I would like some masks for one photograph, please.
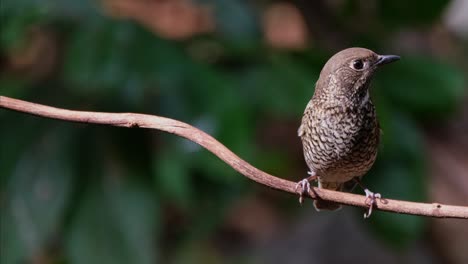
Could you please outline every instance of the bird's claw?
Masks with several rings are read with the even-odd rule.
[[[374,193],[367,189],[363,190],[365,191],[366,198],[365,203],[369,206],[368,211],[364,214],[364,218],[368,218],[371,216],[374,205],[376,205],[376,199],[381,199],[381,194],[379,193]]]
[[[309,180],[306,178],[300,181],[296,184],[295,191],[298,191],[299,187],[300,189],[299,195],[300,195],[299,199],[299,203],[302,204],[303,202],[303,194],[306,193],[310,193],[310,191],[311,189]]]

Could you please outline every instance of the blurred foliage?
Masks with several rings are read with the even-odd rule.
[[[378,6],[378,13],[387,27],[400,27],[404,26],[429,24],[439,18],[441,10],[450,2],[447,0],[435,0],[423,2],[421,1],[413,1],[409,3],[403,0],[398,0],[394,1],[390,0],[381,0]],[[421,5],[424,4],[424,7]]]
[[[210,34],[175,40],[164,39],[138,23],[107,16],[99,2],[4,0],[0,3],[1,17],[0,53],[21,56],[28,45],[35,45],[30,31],[51,32],[57,37],[57,63],[50,74],[38,77],[23,69],[19,73],[6,71],[0,75],[0,94],[61,107],[94,111],[137,112],[166,116],[190,123],[209,133],[242,157],[268,171],[286,171],[296,165],[294,159],[279,149],[268,149],[255,141],[264,119],[273,117],[298,123],[323,64],[333,52],[322,47],[291,51],[272,48],[262,41],[261,7],[244,1],[212,0],[199,2],[213,7],[217,30]],[[0,150],[0,195],[1,223],[0,248],[2,263],[16,263],[48,256],[53,263],[221,263],[215,253],[200,253],[206,246],[206,239],[220,227],[230,205],[241,196],[252,191],[251,183],[202,148],[186,140],[154,132],[69,124],[32,117],[0,110],[2,146]],[[372,91],[384,133],[382,148],[378,161],[365,181],[387,197],[424,202],[426,186],[426,160],[420,122],[449,116],[456,108],[464,92],[463,72],[433,57],[402,54],[402,60],[378,74]],[[387,37],[381,27],[397,32],[408,27],[429,25],[439,18],[448,1],[400,1],[380,0],[375,11],[379,23],[364,25],[365,31],[357,32],[342,47],[367,44],[376,51],[385,51]],[[397,247],[402,247],[419,237],[424,229],[424,219],[376,212],[371,220],[377,234]],[[354,17],[358,3],[350,0],[335,12],[336,20],[342,30],[349,30],[348,20]],[[40,61],[52,55],[39,49]],[[289,141],[299,141],[293,132]],[[176,215],[182,220],[174,221]]]

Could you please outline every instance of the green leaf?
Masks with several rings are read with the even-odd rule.
[[[394,106],[379,100],[377,103],[377,113],[382,131],[381,138],[379,156],[381,156],[385,159],[394,159],[412,162],[419,161],[424,158],[425,149],[423,135],[415,120],[411,118],[406,114],[401,112]]]
[[[158,257],[158,253],[155,249],[153,240],[157,223],[158,209],[153,196],[148,186],[135,182],[118,179],[110,179],[105,186],[92,185],[86,193],[83,201],[71,223],[70,230],[66,243],[66,253],[71,263],[117,263],[155,263]],[[137,177],[133,174],[132,179]]]
[[[23,9],[21,10],[18,5],[13,5],[9,3],[4,4],[2,0],[2,4],[0,5],[1,17],[1,23],[0,46],[7,50],[11,50],[19,45],[23,44],[26,36],[32,26],[41,21],[41,15],[39,10],[34,6],[23,6]]]
[[[269,63],[265,64],[255,65],[249,69],[247,71],[242,78],[239,86],[249,91],[249,97],[262,112],[270,112],[276,116],[289,116],[299,117],[302,113],[308,101],[312,96],[314,91],[315,83],[318,77],[318,73],[315,69],[304,64],[299,60],[292,57],[286,54],[276,54],[269,57]]]
[[[378,104],[378,114],[383,130],[381,146],[376,163],[368,174],[363,179],[367,187],[372,191],[381,193],[384,198],[422,202],[426,201],[427,184],[426,179],[427,172],[425,160],[426,159],[424,142],[422,133],[413,120],[381,100]],[[423,235],[425,224],[425,220],[420,217],[385,213],[376,210],[371,217],[372,227],[382,239],[395,247],[403,248]]]
[[[187,165],[187,160],[186,158],[189,153],[185,153],[177,148],[161,150],[154,157],[153,165],[154,176],[156,185],[156,189],[160,191],[160,196],[181,206],[187,207],[193,198],[192,184]]]
[[[384,198],[422,202],[426,196],[426,185],[424,179],[425,171],[417,164],[407,164],[399,162],[386,160],[386,164],[379,164],[370,175],[366,176],[366,179],[371,178],[368,185],[370,189],[376,192],[380,192]],[[382,239],[397,248],[403,248],[422,237],[425,229],[426,219],[418,216],[401,215],[399,214],[376,211],[371,217],[372,227]]]
[[[424,178],[426,173],[425,152],[425,147],[422,133],[413,120],[400,113],[393,109],[383,115],[379,115],[383,130],[382,141],[377,160],[369,175],[364,178],[365,181],[369,181],[372,188],[377,190],[387,197],[398,199],[423,201],[426,196],[426,182]]]
[[[211,0],[209,2],[214,6],[216,17],[217,27],[223,36],[233,42],[239,42],[251,39],[259,35],[259,26],[253,10],[253,6],[249,5],[248,1],[239,1],[219,0],[215,1]]]
[[[2,263],[11,263],[28,262],[33,257],[41,252],[53,236],[59,231],[65,208],[68,202],[72,186],[73,174],[71,166],[71,157],[69,151],[69,139],[62,135],[69,135],[65,129],[51,129],[49,133],[21,155],[6,186],[5,200],[0,218],[0,252],[9,252],[2,256]]]
[[[435,20],[438,19],[449,2],[448,0],[433,0],[429,1],[419,0],[412,1],[396,0],[382,0],[376,5],[378,14],[385,23],[387,27],[415,25],[426,25],[431,23]]]
[[[28,86],[30,86],[30,82],[28,80],[16,78],[15,77],[7,76],[8,77],[1,76],[0,81],[0,94],[4,96],[14,97],[18,98],[19,97],[23,97],[28,91]]]
[[[70,43],[67,49],[64,70],[64,75],[67,81],[71,82],[71,87],[77,92],[85,93],[94,92],[103,92],[115,87],[126,77],[122,69],[124,64],[123,59],[123,53],[119,50],[122,43],[118,38],[119,34],[127,29],[121,25],[120,27],[104,19],[98,19],[95,23],[78,27],[70,39]]]
[[[178,264],[183,264],[187,263],[194,264],[207,264],[226,263],[226,259],[221,255],[219,251],[215,250],[205,239],[196,243],[187,243],[182,246],[178,248],[176,254],[174,254],[174,259],[171,263]]]
[[[374,212],[370,220],[372,223],[372,227],[384,241],[393,246],[394,248],[403,249],[419,239],[424,235],[427,223],[427,219],[423,218],[419,216],[405,215],[386,212]]]
[[[407,57],[403,56],[401,61],[384,69],[378,73],[377,84],[377,89],[382,93],[401,110],[408,111],[418,117],[425,118],[432,118],[444,115],[453,112],[462,100],[464,92],[464,79],[462,74],[457,70],[445,64],[429,58],[425,58]]]
[[[70,87],[74,92],[89,96],[90,93],[105,96],[119,96],[124,101],[134,105],[140,105],[144,101],[147,88],[154,94],[160,93],[162,97],[169,97],[171,92],[173,96],[183,93],[187,72],[194,65],[183,52],[182,47],[171,42],[158,38],[151,32],[133,23],[120,21],[116,22],[109,19],[99,18],[93,23],[78,26],[70,38],[70,44],[66,51],[66,63],[64,67],[64,78],[70,83]]]

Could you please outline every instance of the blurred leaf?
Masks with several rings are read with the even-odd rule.
[[[429,1],[419,0],[412,1],[396,0],[382,0],[377,4],[378,10],[378,14],[388,27],[415,25],[426,25],[439,18],[442,12],[450,1],[448,0],[433,0]]]
[[[277,83],[283,87],[276,89],[281,89],[281,93],[279,94],[267,97],[271,100],[284,101],[285,107],[285,113],[289,113],[296,117],[298,114],[302,114],[305,106],[313,95],[316,82],[319,76],[319,71],[314,70],[314,68],[309,65],[305,65],[299,60],[293,60],[293,58],[289,56],[276,56],[271,56],[271,62],[274,68],[271,74],[273,76],[282,76],[283,80],[279,83]],[[304,102],[304,104],[300,104],[297,102]],[[267,89],[268,94],[268,86]]]
[[[2,256],[2,263],[17,263],[27,261],[39,254],[50,241],[55,234],[59,231],[65,208],[67,204],[71,190],[73,176],[69,144],[69,138],[61,135],[70,135],[68,130],[51,128],[47,135],[43,138],[30,149],[23,153],[19,159],[6,187],[5,201],[2,205],[1,223],[0,251],[9,253]]]
[[[81,26],[84,28],[78,28],[71,38],[71,42],[67,50],[64,68],[65,78],[73,84],[70,88],[75,88],[76,92],[87,93],[92,92],[96,93],[109,92],[109,88],[114,88],[120,84],[126,76],[123,71],[125,63],[123,60],[122,45],[127,38],[119,38],[118,36],[124,34],[128,27],[118,27],[106,20],[102,18],[89,26]]]
[[[156,263],[158,253],[153,246],[155,241],[153,239],[156,231],[158,210],[153,196],[148,186],[134,182],[125,182],[113,179],[104,186],[93,185],[85,194],[84,200],[76,214],[71,225],[71,229],[66,244],[66,250],[71,263],[149,263]]]
[[[383,159],[401,160],[409,162],[421,161],[424,157],[422,153],[426,153],[424,147],[425,145],[421,129],[417,125],[416,121],[400,111],[396,107],[378,99],[377,106],[377,115],[378,115],[381,128],[381,135],[379,156],[383,156]]]
[[[183,264],[187,263],[194,264],[207,264],[226,263],[226,260],[221,256],[219,252],[213,249],[210,245],[205,242],[199,243],[188,243],[178,249],[176,254],[174,254],[175,258],[172,263],[175,264]]]
[[[247,99],[253,97],[251,100],[260,105],[261,111],[269,112],[276,116],[292,116],[296,117],[302,113],[307,102],[312,97],[318,74],[313,68],[303,64],[301,62],[283,54],[279,55],[271,55],[270,60],[268,64],[255,66],[248,70],[241,82],[240,86],[251,91]]]
[[[229,192],[235,192],[239,186],[239,183],[245,179],[241,175],[213,154],[204,150],[196,154],[191,161],[192,167],[197,173],[201,174],[204,179],[209,179],[209,182],[205,182],[206,186],[203,188],[209,189],[213,189],[212,194],[223,192],[226,194]]]
[[[218,120],[218,128],[215,135],[221,142],[234,152],[246,158],[250,157],[255,147],[252,141],[255,130],[255,124],[252,119],[252,113],[248,107],[242,103],[233,103],[232,99],[236,100],[237,99],[242,100],[238,93],[234,93],[230,91],[226,91],[224,95],[217,104],[225,106],[219,110],[216,116]]]
[[[16,12],[20,11],[16,8],[19,6],[7,2],[6,4],[2,2],[1,6],[0,4],[1,21],[0,48],[5,48],[6,50],[10,50],[19,46],[21,46],[22,42],[26,36],[31,26],[37,23],[41,22],[41,12],[36,7],[32,6],[27,6],[25,5],[21,15]]]
[[[190,154],[188,153],[184,153],[176,148],[172,148],[174,149],[160,150],[158,154],[154,156],[155,159],[153,172],[155,177],[156,187],[160,192],[160,197],[162,197],[166,200],[176,203],[180,206],[187,207],[193,199],[192,180],[189,173],[187,165],[187,159]]]
[[[17,163],[26,152],[33,150],[37,140],[43,135],[46,125],[42,122],[38,118],[9,111],[0,111],[0,119],[3,124],[8,124],[8,129],[0,129],[0,138],[5,139],[2,142],[0,150],[0,192],[6,192],[8,187],[8,183],[14,174],[13,171],[17,169]],[[34,127],[34,130],[29,128]]]
[[[432,59],[426,58],[403,57],[401,61],[379,72],[377,82],[379,86],[379,92],[381,92],[401,110],[408,111],[414,114],[418,117],[428,118],[432,118],[452,112],[461,101],[464,93],[464,78],[460,72],[449,66]]]
[[[396,162],[391,162],[390,160],[383,165],[378,166],[367,178],[372,178],[369,185],[371,190],[381,193],[384,198],[413,201],[424,201],[425,193],[427,188],[424,177],[425,171],[417,164],[408,164]],[[381,212],[374,212],[371,219],[372,226],[381,238],[396,247],[403,248],[420,237],[424,234],[426,219],[421,217]]]
[[[372,226],[378,233],[381,238],[396,248],[403,249],[409,246],[413,242],[421,238],[425,234],[427,220],[419,216],[405,215],[386,212],[373,213],[371,218]]]
[[[291,159],[288,154],[280,151],[264,150],[260,151],[255,160],[255,166],[258,168],[274,175],[283,175],[288,177],[292,177],[291,172]]]
[[[365,178],[365,182],[370,182],[370,188],[382,193],[383,196],[393,199],[416,201],[423,202],[426,197],[426,190],[427,188],[425,178],[424,180],[425,171],[421,164],[415,162],[411,163],[407,163],[400,161],[387,161],[382,164],[377,164],[376,168],[373,170],[370,176]]]
[[[427,181],[424,176],[427,175],[424,152],[424,144],[422,133],[412,120],[397,111],[396,109],[386,108],[384,104],[380,104],[378,114],[383,128],[382,143],[378,158],[376,163],[370,172],[364,179],[368,188],[381,194],[385,198],[424,202],[426,197]],[[371,219],[373,223],[373,227],[382,238],[396,247],[402,248],[423,235],[425,220],[420,217],[411,216],[378,212],[375,212]]]
[[[425,147],[422,133],[412,120],[394,110],[381,118],[383,131],[381,147],[378,157],[376,165],[371,171],[371,176],[366,178],[370,181],[374,189],[378,189],[384,196],[398,199],[416,201],[423,201],[426,196],[426,179],[423,178],[426,174],[425,151]]]
[[[21,97],[28,92],[27,89],[30,84],[28,80],[20,80],[16,78],[9,76],[5,76],[7,77],[0,76],[0,94],[4,96],[14,97],[18,98]]]
[[[92,21],[96,14],[96,7],[94,1],[87,0],[81,1],[78,5],[75,1],[69,0],[63,0],[59,1],[49,0],[42,1],[30,0],[22,0],[18,1],[12,0],[2,0],[0,7],[1,16],[0,47],[8,49],[17,48],[17,45],[20,45],[24,38],[31,28],[40,25],[46,25],[61,19],[66,20],[73,18],[84,17],[86,22]]]
[[[193,63],[188,65],[187,72],[186,87],[184,87],[185,96],[190,98],[189,104],[190,103],[194,111],[196,110],[204,114],[207,112],[211,115],[216,116],[221,116],[226,113],[225,109],[225,105],[237,105],[241,103],[237,100],[239,95],[234,89],[236,88],[229,84],[229,80],[227,78],[221,71],[216,70],[211,66]],[[231,103],[227,99],[233,100],[235,102]]]
[[[179,95],[183,91],[187,75],[191,69],[196,69],[193,62],[187,57],[179,46],[155,36],[150,32],[135,24],[114,21],[103,18],[96,20],[95,24],[81,25],[72,36],[70,45],[66,51],[65,78],[72,84],[70,88],[76,93],[90,95],[90,94],[112,96],[112,94],[119,96],[123,101],[136,105],[140,105],[146,94],[145,90],[149,88],[153,89],[152,93],[160,94],[163,108],[167,99],[173,96],[184,97]],[[89,48],[83,50],[84,46]]]
[[[207,0],[207,2],[214,6],[217,24],[217,27],[223,36],[233,42],[248,41],[259,35],[259,30],[255,15],[253,8],[248,1],[242,0],[235,1],[223,0],[219,0],[215,1],[211,0]]]

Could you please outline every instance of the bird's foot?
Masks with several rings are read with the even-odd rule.
[[[303,197],[304,193],[309,193],[310,191],[310,183],[306,177],[305,179],[304,179],[300,181],[296,184],[295,191],[299,191],[297,190],[300,189],[299,194],[299,203],[302,204],[303,202]]]
[[[299,188],[300,191],[299,192],[300,197],[299,198],[299,203],[302,204],[303,202],[303,196],[305,193],[309,194],[311,190],[310,181],[313,180],[317,179],[317,178],[313,172],[309,171],[308,173],[309,177],[305,178],[297,183],[295,189],[296,193],[297,192]]]
[[[364,212],[364,218],[368,218],[371,216],[374,205],[376,205],[376,199],[381,199],[381,194],[379,193],[374,193],[369,190],[368,188],[364,189],[366,197],[365,203],[369,206],[368,210],[365,214]]]

